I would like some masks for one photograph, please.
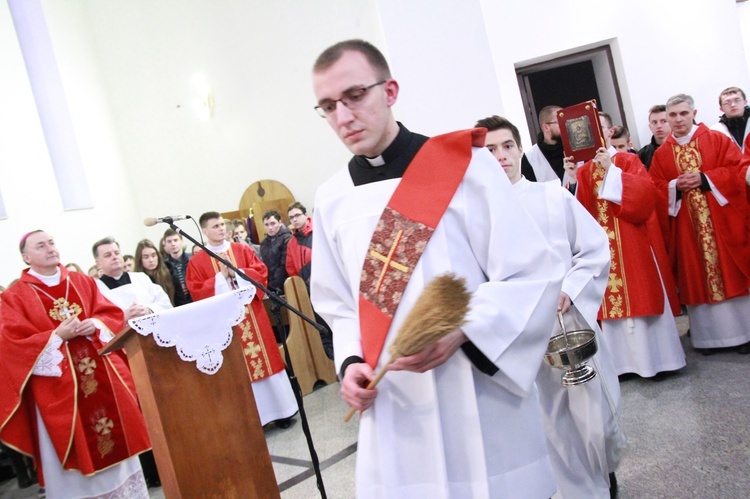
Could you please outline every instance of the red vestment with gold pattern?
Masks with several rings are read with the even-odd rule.
[[[81,319],[97,319],[114,335],[124,327],[123,312],[100,294],[93,279],[81,273],[70,272],[60,265],[61,279],[57,286],[47,286],[25,270],[19,281],[3,293],[0,311],[0,425],[0,439],[7,445],[35,458],[40,467],[36,406],[63,468],[91,475],[147,450],[151,447],[126,358],[121,350],[101,357],[97,351],[104,346],[97,331],[92,335],[64,341],[61,347],[60,376],[33,374],[34,369],[58,326],[68,313]]]
[[[250,306],[246,306],[246,316],[240,324],[234,327],[235,334],[240,335],[251,381],[255,381],[267,378],[284,370],[284,366],[270,322],[262,300],[263,292],[258,288]],[[193,300],[201,300],[215,295],[215,275],[220,272],[217,261],[202,251],[192,257],[189,262],[186,275],[186,283]],[[239,243],[231,243],[226,254],[220,255],[228,260],[248,276],[265,286],[267,282],[268,269],[249,246]]]
[[[748,294],[750,283],[750,240],[748,233],[750,210],[748,204],[745,176],[750,158],[743,157],[733,141],[721,133],[709,130],[705,125],[699,124],[691,140],[681,147],[671,134],[662,146],[655,152],[650,171],[664,204],[669,204],[669,182],[684,173],[700,172],[707,177],[727,203],[723,205],[712,192],[695,189],[682,193],[681,205],[675,217],[670,217],[667,245],[673,261],[681,302],[686,305],[712,304]]]
[[[622,170],[622,203],[618,204],[600,198],[598,193],[606,172],[600,164],[589,161],[579,168],[576,197],[605,230],[609,237],[611,261],[610,274],[604,298],[598,316],[600,320],[619,319],[663,314],[665,309],[664,296],[660,274],[664,282],[664,288],[669,298],[672,312],[676,314],[679,310],[675,288],[655,209],[657,201],[656,188],[637,155],[629,153],[616,153],[611,161]]]

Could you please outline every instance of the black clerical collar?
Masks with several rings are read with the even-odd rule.
[[[129,274],[126,272],[124,272],[119,279],[116,279],[106,275],[101,275],[100,280],[110,289],[114,289],[124,285],[130,284],[131,280]]]
[[[383,152],[378,158],[382,158],[382,165],[375,166],[364,156],[354,156],[350,161],[348,166],[351,178],[355,186],[401,177],[412,160],[423,144],[427,141],[428,137],[411,132],[399,122],[399,131],[395,139]],[[376,164],[381,162],[377,160]]]

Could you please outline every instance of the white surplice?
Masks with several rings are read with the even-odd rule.
[[[466,278],[472,297],[464,333],[500,370],[491,378],[477,370],[460,349],[444,364],[425,373],[389,372],[380,383],[374,406],[361,415],[357,459],[357,498],[427,497],[431,499],[463,497],[482,498],[549,498],[556,489],[546,450],[543,426],[534,383],[547,344],[564,270],[560,259],[554,254],[517,199],[506,176],[498,174],[497,162],[485,148],[475,148],[468,170],[413,273],[390,328],[377,367],[378,371],[389,358],[387,351],[405,317],[429,281],[448,270]],[[316,233],[313,245],[312,298],[315,309],[332,327],[337,368],[350,356],[362,356],[358,311],[359,284],[364,259],[376,224],[400,178],[354,186],[347,169],[341,170],[317,190],[314,214]]]
[[[582,385],[564,387],[561,382],[562,371],[543,364],[536,379],[546,429],[548,450],[561,498],[609,498],[609,473],[616,468],[625,446],[625,438],[620,427],[618,414],[620,398],[619,382],[607,350],[601,345],[594,362],[598,376]],[[575,198],[555,180],[543,183],[533,183],[523,178],[513,185],[524,206],[545,235],[553,250],[562,258],[567,270],[561,289],[572,299],[573,307],[566,317],[566,328],[570,330],[586,328],[600,334],[596,320],[607,282],[610,259],[608,238],[601,226]],[[560,327],[556,324],[552,334],[560,334]]]
[[[559,184],[567,187],[570,182],[569,172],[565,171],[562,179],[560,179],[543,153],[537,143],[530,150],[525,153],[526,157],[534,172],[537,182],[555,181]]]
[[[131,283],[112,289],[108,288],[106,284],[100,280],[96,279],[97,286],[102,294],[114,304],[124,311],[135,303],[150,308],[154,313],[173,308],[168,296],[161,286],[154,283],[147,274],[140,272],[128,272]]]

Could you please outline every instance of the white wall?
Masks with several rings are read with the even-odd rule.
[[[235,0],[42,0],[95,206],[92,210],[63,212],[6,2],[0,2],[0,90],[6,98],[0,105],[0,189],[9,218],[0,221],[0,283],[7,284],[23,268],[15,246],[22,232],[44,226],[57,237],[63,260],[88,265],[91,242],[111,233],[130,251],[142,236],[158,240],[166,227],[144,228],[140,222],[145,216],[236,210],[241,194],[250,183],[269,177],[284,182],[301,202],[312,205],[315,188],[348,160],[349,154],[315,111],[309,71],[317,54],[333,42],[352,37],[367,38],[385,51],[403,88],[395,113],[413,130],[431,134],[470,126],[475,119],[495,113],[505,114],[527,133],[514,67],[614,39],[616,69],[624,96],[627,116],[643,144],[649,139],[646,109],[680,91],[696,97],[700,119],[713,123],[718,115],[716,100],[719,90],[732,84],[750,89],[747,64],[748,42],[741,37],[740,24],[747,29],[750,7],[728,0],[690,3],[689,10],[681,0],[613,2],[541,0],[413,0],[405,3],[394,0],[285,0],[277,2]],[[215,118],[201,122],[191,108],[191,76],[197,71],[205,74],[215,97]]]
[[[520,95],[515,78],[514,66],[548,59],[555,54],[560,55],[574,52],[606,40],[616,39],[615,65],[624,98],[625,111],[634,134],[645,144],[651,139],[647,124],[647,111],[652,105],[665,102],[670,95],[689,92],[695,98],[699,119],[711,124],[718,119],[718,92],[731,84],[750,89],[750,82],[737,15],[735,0],[717,0],[709,2],[634,0],[627,3],[590,0],[567,1],[545,0],[527,0],[523,2],[481,0],[494,63],[507,116],[512,121],[525,122]],[[525,127],[520,127],[522,133],[527,134]]]
[[[0,283],[5,285],[18,276],[24,266],[19,254],[17,244],[23,234],[37,228],[46,229],[54,236],[60,249],[63,262],[75,261],[84,267],[94,263],[89,248],[95,240],[112,233],[125,240],[136,241],[140,236],[135,230],[135,216],[128,208],[131,204],[131,197],[110,117],[107,97],[102,93],[98,64],[90,49],[93,44],[87,33],[88,22],[81,22],[78,2],[67,2],[67,19],[78,32],[73,38],[62,32],[52,41],[59,43],[58,52],[73,52],[76,57],[60,58],[58,64],[66,73],[63,77],[68,97],[78,145],[95,206],[92,210],[64,211],[48,154],[46,145],[7,3],[1,1],[0,6],[0,95],[4,96],[0,113],[0,184],[8,218],[0,221]]]
[[[300,201],[311,206],[315,188],[350,156],[313,109],[315,102],[310,83],[311,66],[319,51],[343,38],[362,37],[382,46],[384,42],[375,2],[289,0],[284,2],[185,0],[42,0],[43,6],[95,204],[95,209],[63,213],[7,4],[0,1],[0,89],[7,98],[0,109],[0,186],[8,218],[0,221],[0,283],[5,285],[23,269],[16,243],[26,231],[43,226],[56,237],[63,262],[75,261],[85,267],[93,263],[89,253],[92,242],[107,235],[115,235],[126,252],[133,252],[137,241],[146,236],[157,242],[167,227],[144,228],[143,217],[187,213],[196,217],[205,210],[235,211],[245,187],[257,180],[271,178],[284,182]],[[206,75],[215,96],[215,116],[209,123],[200,121],[191,108],[191,76],[200,71]]]

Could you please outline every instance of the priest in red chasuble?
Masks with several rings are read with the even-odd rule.
[[[262,300],[263,294],[259,288],[250,306],[246,306],[246,318],[233,331],[240,336],[256,403],[262,424],[274,422],[283,429],[291,425],[291,418],[297,411],[296,401]],[[267,267],[248,245],[225,241],[224,219],[217,211],[202,214],[199,221],[203,233],[208,240],[207,247],[229,261],[247,275],[265,286],[267,282]],[[193,300],[200,300],[235,289],[252,285],[206,252],[199,252],[190,259],[186,275],[186,284]]]
[[[679,93],[670,98],[667,104],[667,117],[673,132],[655,154],[650,171],[669,216],[668,246],[674,265],[681,303],[687,306],[693,347],[705,354],[715,353],[714,349],[736,347],[740,353],[750,353],[750,297],[747,292],[750,281],[750,241],[748,237],[748,219],[749,213],[746,178],[749,158],[743,158],[738,147],[726,136],[693,121],[697,113],[692,97]]]
[[[576,197],[600,224],[609,236],[611,262],[608,283],[598,318],[602,321],[602,341],[611,353],[618,374],[633,373],[646,378],[661,379],[668,373],[684,367],[686,362],[673,315],[679,312],[676,290],[672,277],[655,208],[657,204],[656,188],[637,155],[625,152],[619,154],[609,143],[613,131],[611,119],[606,113],[600,113],[600,121],[607,148],[599,148],[595,159],[578,168]],[[572,164],[566,160],[566,168]]]
[[[44,231],[35,231],[23,237],[20,246],[23,259],[31,267],[22,273],[20,280],[3,293],[3,304],[0,310],[0,438],[6,445],[34,458],[48,498],[110,496],[149,497],[137,455],[150,448],[145,423],[139,407],[131,374],[123,352],[115,352],[101,357],[97,351],[125,326],[122,312],[100,294],[94,281],[84,274],[67,271],[59,262],[59,255],[52,237]]]

